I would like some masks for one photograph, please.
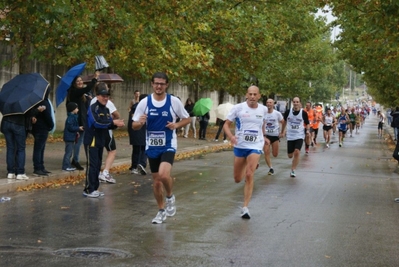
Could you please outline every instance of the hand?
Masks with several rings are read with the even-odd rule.
[[[145,114],[144,113],[141,117],[140,115],[139,122],[142,126],[143,125],[146,123],[147,119],[148,116]]]
[[[124,120],[122,119],[115,119],[117,120],[113,120],[114,125],[115,125],[119,127],[121,127],[125,126]]]
[[[176,123],[170,122],[168,120],[166,127],[171,130],[175,130],[177,127],[176,128]]]
[[[238,144],[237,143],[237,141],[236,136],[232,136],[230,139],[230,142],[234,145]]]
[[[100,71],[95,71],[94,78],[97,79],[98,79],[98,78],[100,75]]]
[[[84,131],[84,127],[82,126],[80,126],[79,129],[79,131]]]
[[[32,117],[31,122],[32,120],[32,124],[35,124],[37,122],[37,118],[36,117]]]

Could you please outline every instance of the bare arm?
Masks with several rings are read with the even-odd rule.
[[[230,129],[230,127],[232,123],[231,121],[227,119],[225,122],[224,127],[223,125],[223,130],[226,134],[226,136],[231,140],[229,141],[233,144],[236,144],[237,142],[235,135],[233,135]]]

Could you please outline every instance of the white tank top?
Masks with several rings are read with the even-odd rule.
[[[270,113],[268,112],[265,117],[265,134],[269,136],[279,136],[280,130],[280,121],[283,120],[283,117],[281,113],[275,110],[274,109],[272,113]]]
[[[289,114],[287,118],[287,128],[286,132],[287,140],[289,141],[301,139],[304,139],[305,135],[304,130],[304,121],[302,115],[303,109],[300,109],[300,110],[297,116],[293,114],[293,110],[291,107]]]
[[[326,115],[324,121],[326,126],[331,126],[333,122],[333,117],[334,119],[333,115],[330,116]]]

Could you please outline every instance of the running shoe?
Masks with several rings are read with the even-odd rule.
[[[8,179],[15,179],[16,177],[14,173],[8,173],[7,178]]]
[[[175,197],[173,194],[170,198],[166,197],[166,216],[174,216],[176,212]]]
[[[27,174],[18,174],[16,177],[17,180],[28,180],[29,178],[29,177],[25,175]]]
[[[105,195],[105,193],[97,190],[96,190],[93,192],[97,192],[100,198],[101,197]]]
[[[250,219],[250,215],[249,211],[247,207],[243,207],[241,210],[241,215],[240,213],[241,218],[246,219]]]
[[[274,169],[272,168],[271,167],[268,173],[268,175],[274,175]]]
[[[146,175],[147,173],[144,167],[140,164],[138,164],[137,167],[138,172],[142,175]]]
[[[342,143],[339,143],[339,147],[342,147]]]
[[[326,148],[329,148],[329,144],[326,144]]]
[[[152,221],[152,224],[159,224],[164,223],[162,222],[166,220],[166,212],[163,210],[159,210],[156,216]]]
[[[98,191],[94,191],[90,193],[88,193],[84,191],[83,194],[83,196],[90,198],[98,198],[100,195]]]
[[[295,172],[293,171],[291,171],[290,176],[290,177],[295,178],[296,176]]]
[[[117,183],[116,182],[116,181],[112,176],[112,175],[108,173],[109,174],[105,174],[102,172],[100,173],[98,179],[99,177],[100,182],[105,182],[113,184]]]
[[[131,174],[139,174],[139,172],[137,168],[135,168],[131,170]]]

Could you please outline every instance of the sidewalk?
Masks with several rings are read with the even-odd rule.
[[[64,142],[47,142],[45,152],[45,157],[44,164],[47,170],[51,172],[48,177],[38,177],[33,174],[33,164],[32,159],[33,145],[28,144],[26,148],[26,161],[25,168],[27,176],[29,176],[30,180],[25,180],[7,179],[6,156],[6,147],[0,147],[0,167],[2,171],[0,175],[0,194],[16,191],[20,187],[25,187],[34,183],[39,184],[43,184],[47,182],[78,175],[86,173],[83,171],[65,172],[61,170],[63,156],[64,156]],[[215,142],[211,140],[215,135],[215,127],[211,127],[207,135],[208,139],[206,141],[195,139],[191,137],[188,138],[178,137],[178,143],[177,156],[180,153],[188,153],[200,150],[208,149],[213,147],[220,146],[227,148],[229,147],[229,143],[224,144],[222,140]],[[116,137],[117,153],[113,166],[113,168],[118,167],[118,172],[122,171],[131,172],[127,169],[131,166],[131,156],[132,148],[129,142],[129,136],[123,136],[121,137]],[[83,167],[86,167],[86,158],[83,145],[80,152],[80,162]],[[107,153],[104,148],[103,163],[104,163]],[[113,176],[117,179],[117,175]],[[149,170],[148,165],[146,170]]]

